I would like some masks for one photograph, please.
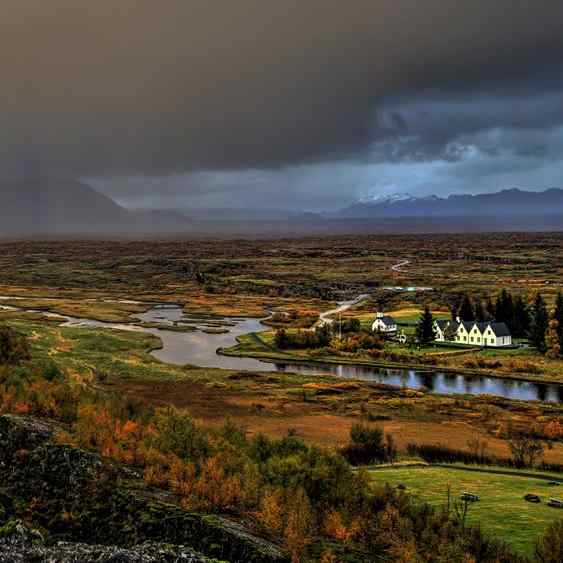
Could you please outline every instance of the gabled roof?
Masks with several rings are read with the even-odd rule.
[[[383,316],[379,317],[377,317],[374,321],[374,322],[380,320],[387,326],[394,325],[396,324],[394,318],[390,316],[386,315]]]
[[[463,326],[464,329],[469,333],[475,324],[475,322],[473,321],[461,321],[458,326],[457,328]]]
[[[511,336],[510,330],[508,329],[507,325],[503,322],[496,322],[492,323],[488,323],[496,336],[498,337],[507,336]]]
[[[498,323],[494,322],[477,322],[473,321],[469,322],[461,322],[460,325],[463,325],[466,331],[469,332],[475,327],[477,328],[480,334],[483,334],[490,325],[492,332],[498,337],[505,336],[510,336],[511,334],[506,324],[502,322]]]

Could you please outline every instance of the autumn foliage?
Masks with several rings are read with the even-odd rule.
[[[455,515],[420,504],[404,493],[385,486],[376,488],[364,470],[355,471],[339,453],[309,446],[292,433],[276,441],[260,434],[249,438],[244,429],[228,421],[220,428],[205,428],[183,411],[172,409],[154,409],[123,396],[114,396],[68,380],[64,376],[46,377],[42,366],[0,367],[0,413],[14,413],[44,417],[58,421],[64,429],[59,438],[78,447],[96,451],[116,462],[133,466],[143,475],[147,486],[169,491],[183,507],[204,512],[230,514],[244,519],[258,531],[285,546],[294,563],[302,561],[317,549],[316,559],[328,562],[344,560],[344,553],[357,551],[408,561],[429,560],[441,562],[451,561],[452,552],[460,560],[499,561],[518,561],[503,546],[487,540],[477,531],[463,530]],[[391,448],[364,426],[354,429],[355,445],[388,455]],[[549,428],[555,433],[559,431],[555,423]]]

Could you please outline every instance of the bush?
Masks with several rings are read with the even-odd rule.
[[[535,548],[535,559],[544,563],[558,563],[563,561],[563,520],[556,520],[550,524],[544,534],[538,538]]]
[[[295,333],[289,333],[282,329],[276,330],[274,342],[277,348],[282,349],[310,349],[326,347],[330,343],[331,335],[329,327],[319,327],[314,330],[299,330]]]
[[[429,463],[456,463],[472,464],[501,465],[504,461],[494,457],[464,450],[454,449],[441,444],[433,445],[409,443],[407,449],[409,456],[418,457]]]
[[[58,379],[62,376],[62,372],[56,363],[52,360],[47,360],[41,368],[42,374],[45,379],[49,381],[54,381],[52,380]]]
[[[0,364],[16,365],[26,360],[30,360],[30,353],[27,339],[8,326],[0,326]]]
[[[342,351],[355,353],[360,351],[364,351],[382,350],[384,347],[384,342],[380,337],[367,332],[359,332],[345,338],[339,345],[339,347]]]
[[[352,426],[350,433],[350,441],[349,445],[342,449],[341,453],[350,464],[355,465],[362,465],[371,464],[380,461],[392,461],[396,455],[396,451],[392,439],[387,441],[387,446],[384,442],[384,431],[377,427],[370,427],[361,423]]]

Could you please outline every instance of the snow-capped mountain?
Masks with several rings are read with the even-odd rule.
[[[400,193],[395,194],[389,194],[369,195],[359,198],[356,203],[361,204],[379,204],[400,202],[409,201],[416,199],[415,197],[407,193],[404,194]]]
[[[542,191],[527,191],[514,188],[491,193],[473,195],[469,194],[451,195],[443,198],[435,195],[423,197],[415,197],[409,194],[401,194],[365,197],[358,200],[351,205],[337,212],[335,216],[343,218],[370,218],[427,217],[487,216],[533,215],[550,215],[563,214],[563,189],[553,188]]]

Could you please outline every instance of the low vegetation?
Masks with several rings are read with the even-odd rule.
[[[561,513],[557,509],[547,506],[547,502],[551,496],[561,497],[559,490],[563,486],[553,486],[548,478],[524,476],[513,473],[502,474],[461,467],[428,467],[383,468],[372,471],[371,475],[375,484],[386,482],[395,487],[400,486],[403,490],[436,507],[459,505],[461,492],[470,492],[478,495],[480,500],[469,505],[466,519],[470,523],[478,523],[497,538],[501,538],[515,550],[533,558],[537,537],[545,533],[550,536],[559,534]],[[540,552],[548,559],[537,558],[538,561],[555,561],[561,556],[558,548],[552,545],[551,552],[541,547]],[[524,501],[524,496],[529,493],[537,494],[541,501],[538,505]],[[550,525],[554,525],[553,532],[546,532]]]
[[[142,506],[163,516],[173,506],[183,517],[196,511],[229,517],[286,550],[294,561],[348,562],[383,561],[561,561],[560,512],[545,505],[545,499],[559,488],[542,479],[476,471],[484,464],[504,473],[560,471],[563,461],[563,408],[557,403],[510,401],[499,397],[441,396],[367,382],[279,373],[254,373],[162,364],[148,354],[160,345],[158,336],[61,326],[60,320],[24,311],[2,310],[0,336],[0,414],[12,413],[23,420],[46,421],[57,430],[53,452],[90,457],[126,471],[108,487],[87,489],[98,499],[127,483],[145,496],[132,513],[117,496],[109,518],[132,523],[118,527],[124,538],[133,536],[148,516]],[[115,242],[5,242],[0,253],[0,303],[125,323],[155,302],[179,303],[190,316],[269,316],[270,331],[242,337],[233,353],[288,361],[292,359],[429,366],[549,381],[561,381],[563,299],[558,291],[563,265],[560,234],[499,234],[487,236],[347,237],[252,241]],[[49,541],[95,526],[94,520],[80,520],[77,497],[69,504],[54,501],[33,485],[24,501],[20,489],[13,498],[0,495],[0,530],[13,529],[18,521],[40,530]],[[429,340],[429,318],[451,318],[453,308],[462,315],[506,322],[524,348],[481,350],[446,344],[438,346]],[[371,296],[345,312],[334,333],[314,328],[320,312],[364,292]],[[369,330],[375,311],[392,312],[407,337],[407,345],[387,340]],[[38,454],[25,447],[16,456],[27,477]],[[481,500],[468,506],[458,500],[463,489],[480,494]],[[406,462],[450,465],[411,469],[400,467]],[[390,291],[394,287],[433,287],[432,291]],[[168,508],[162,512],[145,499],[166,500]],[[528,492],[541,496],[539,506],[522,500]],[[404,258],[411,261],[400,271],[391,271],[391,266]],[[424,471],[444,471],[425,481]],[[385,466],[368,474],[365,464]],[[450,466],[464,462],[472,465],[458,470]],[[503,503],[514,517],[502,514]]]

